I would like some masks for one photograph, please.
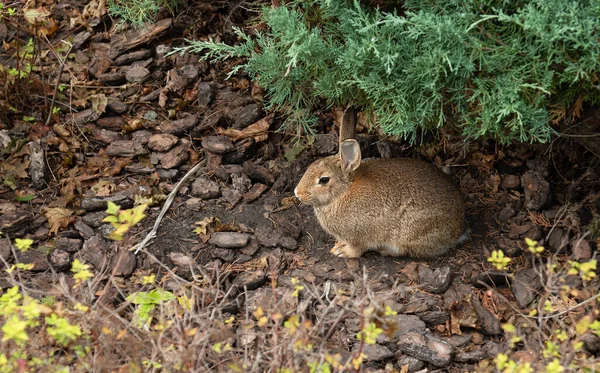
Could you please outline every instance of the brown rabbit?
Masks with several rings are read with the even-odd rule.
[[[464,221],[465,205],[461,191],[444,173],[433,165],[423,161],[407,158],[398,159],[376,160],[361,163],[361,154],[358,141],[352,139],[341,142],[338,154],[317,161],[310,165],[295,189],[295,195],[301,202],[313,206],[317,218],[322,227],[338,240],[330,252],[340,257],[357,258],[370,248],[384,255],[422,257],[432,257],[442,254],[467,239]]]

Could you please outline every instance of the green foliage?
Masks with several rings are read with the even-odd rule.
[[[486,260],[489,262],[497,269],[500,270],[506,270],[509,262],[511,261],[511,258],[505,256],[502,250],[496,250],[492,251],[491,256]]]
[[[76,287],[82,283],[92,278],[94,274],[90,270],[91,266],[84,263],[77,259],[75,259],[72,264],[71,272],[74,272],[74,278],[76,283]]]
[[[109,12],[114,16],[123,18],[123,20],[132,24],[136,28],[140,28],[144,23],[154,22],[161,7],[166,7],[171,13],[175,11],[180,1],[178,0],[129,0],[125,1],[119,0],[109,0],[107,3]]]
[[[159,288],[151,290],[150,292],[138,292],[127,297],[127,300],[137,305],[135,312],[136,318],[136,322],[138,326],[149,325],[153,319],[150,316],[150,312],[159,304],[173,300],[175,297],[171,292]]]
[[[68,321],[64,318],[59,318],[56,314],[52,313],[50,317],[46,317],[45,321],[48,326],[46,330],[48,334],[55,339],[61,344],[65,346],[71,341],[81,336],[82,332],[80,327],[75,325],[70,325]]]
[[[16,286],[6,290],[0,298],[0,325],[2,348],[0,356],[0,372],[29,371],[68,371],[67,367],[57,363],[56,358],[60,358],[62,353],[71,354],[81,357],[86,355],[87,348],[82,344],[73,344],[77,339],[84,343],[87,338],[80,326],[72,325],[67,318],[58,316],[65,310],[60,306],[53,310],[47,302],[43,303],[33,298],[21,293],[20,288]],[[57,354],[50,348],[48,352],[40,354],[40,340],[48,340],[51,346],[58,342],[60,346],[61,354]],[[74,367],[74,361],[71,357],[68,366]],[[35,345],[35,353],[31,353],[31,345]],[[42,318],[42,314],[50,314],[49,317]],[[44,333],[48,336],[40,338],[40,333]],[[28,369],[23,369],[25,364]]]
[[[373,115],[384,132],[414,140],[419,130],[440,128],[447,123],[461,127],[464,135],[472,137],[491,136],[503,141],[547,141],[553,132],[548,119],[564,120],[566,110],[576,102],[600,102],[600,93],[595,87],[598,83],[600,44],[596,41],[600,3],[582,0],[541,0],[508,2],[472,0],[461,2],[452,1],[404,1],[403,15],[366,8],[359,1],[329,0],[293,1],[277,7],[265,7],[262,12],[265,30],[257,31],[252,38],[239,29],[234,29],[241,42],[234,46],[208,41],[193,41],[174,52],[195,52],[210,60],[223,60],[234,57],[244,57],[246,62],[236,65],[231,74],[243,68],[267,93],[267,108],[280,110],[289,116],[286,125],[293,124],[300,130],[311,133],[315,120],[311,113],[318,105],[357,105]]]
[[[103,222],[109,222],[116,229],[108,236],[112,239],[117,240],[122,240],[125,233],[129,231],[129,229],[139,222],[146,216],[144,213],[148,206],[146,203],[127,210],[120,210],[119,206],[114,203],[109,201],[106,213],[110,216],[104,217]]]

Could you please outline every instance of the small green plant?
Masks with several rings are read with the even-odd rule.
[[[78,287],[79,286],[93,277],[93,273],[90,270],[91,266],[83,263],[79,259],[75,259],[72,264],[71,272],[75,273],[73,277],[74,277],[76,284],[75,286]]]
[[[115,240],[122,240],[125,233],[129,231],[129,229],[139,222],[146,216],[144,212],[148,207],[147,203],[127,210],[121,210],[118,205],[109,201],[106,213],[109,215],[102,220],[105,222],[109,222],[116,229],[108,236]]]
[[[152,318],[150,315],[151,311],[158,305],[162,303],[171,301],[175,299],[175,297],[171,292],[159,288],[151,290],[150,292],[138,292],[127,297],[127,300],[137,305],[135,313],[137,327],[148,326],[152,323]]]
[[[511,261],[511,258],[505,256],[503,251],[501,250],[496,250],[492,251],[491,256],[486,260],[489,262],[497,269],[500,270],[506,270],[509,262]]]

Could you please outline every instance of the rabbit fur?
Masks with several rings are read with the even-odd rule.
[[[339,153],[316,161],[310,165],[295,189],[295,195],[303,203],[313,206],[315,214],[321,226],[338,241],[330,251],[339,257],[358,258],[367,250],[374,250],[384,255],[417,257],[421,258],[439,256],[467,239],[464,220],[465,205],[461,191],[446,174],[430,163],[410,158],[362,161],[359,144],[355,139],[349,139],[341,142]]]

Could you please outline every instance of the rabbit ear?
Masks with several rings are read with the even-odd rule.
[[[361,154],[360,147],[357,141],[353,139],[343,141],[340,145],[340,158],[341,162],[342,170],[346,172],[351,172],[355,170],[359,167],[361,160]]]
[[[356,135],[357,113],[357,109],[351,106],[346,109],[346,110],[343,116],[339,131],[339,142],[340,144],[344,141],[348,139],[355,139]]]

